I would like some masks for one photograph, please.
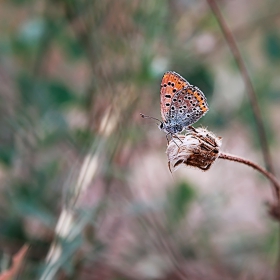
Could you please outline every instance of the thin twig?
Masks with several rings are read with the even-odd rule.
[[[255,91],[254,89],[248,72],[243,59],[233,36],[225,21],[215,0],[207,0],[208,3],[212,11],[216,18],[225,38],[232,53],[243,78],[246,87],[256,123],[261,146],[265,164],[268,171],[274,174],[274,169],[269,151],[268,144],[265,131],[263,122],[261,116],[261,114],[257,100]],[[280,197],[277,196],[278,203],[280,201]]]
[[[225,21],[215,0],[207,0],[208,3],[219,24],[221,29],[228,44],[239,68],[243,79],[246,86],[253,113],[256,123],[262,151],[264,160],[267,170],[274,174],[275,174],[273,166],[271,157],[269,151],[268,144],[262,119],[255,92],[250,78],[244,62],[242,58],[241,54],[234,39],[233,35],[227,26]],[[273,186],[276,197],[277,203],[280,207],[279,184],[278,186],[274,181]],[[276,275],[276,279],[280,279],[280,247],[278,249],[278,267]],[[279,230],[279,240],[280,238],[280,228]],[[280,241],[278,245],[280,246]]]
[[[242,163],[251,167],[255,169],[261,173],[271,182],[274,187],[273,189],[275,192],[276,197],[279,197],[280,193],[280,183],[279,183],[274,175],[258,165],[248,160],[237,156],[224,153],[221,153],[219,156],[220,159],[224,159],[237,162]]]
[[[242,77],[246,86],[249,98],[251,103],[259,137],[266,169],[272,173],[275,174],[269,150],[265,132],[264,125],[262,120],[261,115],[256,96],[255,91],[246,67],[236,43],[232,34],[226,24],[215,0],[207,0],[208,3],[219,24],[222,31],[238,66]],[[279,186],[273,183],[274,193],[276,194],[277,204],[280,205]],[[278,267],[276,275],[276,279],[280,279],[280,265]],[[280,264],[280,249],[278,251],[278,264]],[[280,229],[279,231],[279,237],[280,235]]]

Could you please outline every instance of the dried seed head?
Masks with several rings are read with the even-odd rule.
[[[194,129],[192,126],[191,129],[187,131],[187,135],[177,135],[177,137],[173,137],[169,143],[166,151],[168,158],[168,165],[171,172],[175,171],[182,164],[189,166],[197,167],[205,171],[209,169],[213,163],[218,157],[220,152],[220,148],[222,143],[221,137],[217,137],[211,132],[203,128]]]

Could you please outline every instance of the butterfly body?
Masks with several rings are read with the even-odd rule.
[[[207,103],[206,98],[201,90],[195,86],[191,85],[188,81],[175,72],[171,71],[167,71],[162,78],[160,95],[161,99],[161,111],[162,121],[159,126],[159,128],[169,134],[175,134],[180,132],[187,128],[191,125],[199,120],[202,116],[206,114],[209,109]]]
[[[182,131],[184,128],[183,126],[178,124],[169,122],[170,123],[161,122],[159,126],[159,128],[165,132],[170,134],[174,134]]]

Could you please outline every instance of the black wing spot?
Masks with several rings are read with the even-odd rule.
[[[164,105],[169,106],[170,106],[170,103],[167,103]]]
[[[175,108],[174,105],[173,107],[172,105],[171,110],[173,110],[174,112]]]
[[[173,83],[171,83],[171,86],[174,87],[176,85]]]
[[[167,87],[167,84],[166,83],[162,86]]]
[[[173,90],[174,94],[177,90],[175,87]]]
[[[178,102],[182,102],[181,98],[180,100],[179,98]]]
[[[178,100],[175,98],[172,100],[176,102]]]
[[[171,98],[171,95],[167,95],[169,94],[165,95],[166,98]]]
[[[187,106],[186,105],[183,106],[186,110]]]
[[[168,82],[168,85],[171,85],[171,82]]]

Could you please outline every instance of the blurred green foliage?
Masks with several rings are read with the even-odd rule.
[[[279,62],[280,56],[280,36],[278,32],[279,31],[269,31],[265,36],[264,40],[264,44],[265,50],[269,59],[270,59],[272,63],[276,63]]]
[[[193,188],[188,184],[185,182],[181,182],[176,185],[173,188],[168,195],[168,202],[169,200],[167,212],[168,213],[170,224],[173,229],[175,225],[180,222],[182,218],[186,217],[186,215],[191,204],[195,197],[195,193]]]

